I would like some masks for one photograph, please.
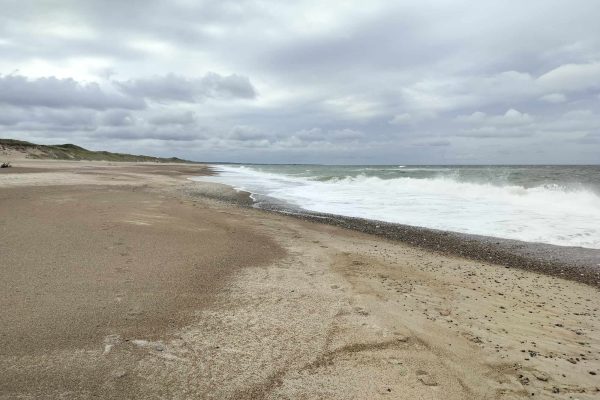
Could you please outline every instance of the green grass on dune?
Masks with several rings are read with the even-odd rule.
[[[0,138],[0,147],[2,147],[26,153],[28,158],[41,159],[72,160],[78,160],[128,162],[178,162],[182,163],[191,161],[184,160],[174,157],[170,158],[156,157],[141,155],[136,155],[103,151],[92,151],[73,144],[49,145],[40,145],[24,141],[12,139],[4,139]]]

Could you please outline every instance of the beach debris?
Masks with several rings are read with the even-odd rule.
[[[116,334],[112,334],[106,336],[103,341],[104,347],[103,355],[107,355],[112,349],[113,347],[121,342],[121,338],[120,335]]]
[[[159,352],[163,352],[167,349],[165,345],[161,342],[159,341],[154,342],[146,340],[138,339],[134,340],[132,340],[132,343],[137,346],[143,348],[149,348]]]
[[[5,162],[1,164],[0,167],[1,168],[8,168],[12,167],[10,163],[9,162]]]

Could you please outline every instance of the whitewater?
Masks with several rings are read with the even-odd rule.
[[[310,211],[376,220],[457,232],[533,242],[600,249],[600,166],[487,166],[483,167],[431,166],[325,166],[303,165],[219,165],[215,176],[193,178],[199,180],[226,184],[251,193],[254,199],[263,201],[271,199]]]

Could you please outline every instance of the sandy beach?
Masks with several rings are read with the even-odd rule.
[[[210,173],[210,167],[197,164],[151,164],[12,160],[13,168],[0,169],[0,399],[475,399],[598,399],[600,395],[600,294],[596,286],[521,268],[445,254],[375,235],[242,206],[251,200],[226,186],[191,181],[187,178]]]

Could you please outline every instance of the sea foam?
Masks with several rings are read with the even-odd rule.
[[[297,176],[261,171],[245,166],[221,166],[219,176],[198,178],[228,184],[238,189],[284,201],[307,210],[473,234],[566,246],[577,246],[600,249],[600,197],[592,191],[584,188],[568,189],[560,185],[550,184],[528,187],[516,185],[469,182],[460,181],[450,176],[423,178],[399,177],[386,179],[376,176],[361,175],[330,178]]]

